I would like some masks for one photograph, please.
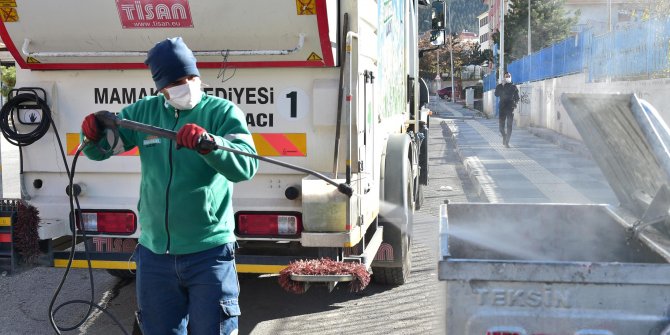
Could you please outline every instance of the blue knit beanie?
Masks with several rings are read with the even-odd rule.
[[[166,86],[179,79],[191,75],[200,76],[199,72],[196,66],[196,59],[193,53],[183,41],[181,37],[169,38],[158,43],[148,51],[147,58],[144,63],[149,66],[154,81],[158,90],[162,89]]]

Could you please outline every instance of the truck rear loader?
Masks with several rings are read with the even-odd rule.
[[[40,211],[39,239],[52,265],[63,268],[67,263],[70,224],[69,191],[77,194],[82,216],[75,226],[79,234],[85,229],[92,267],[106,269],[118,276],[131,276],[135,265],[131,258],[142,226],[137,214],[140,172],[136,148],[99,163],[80,157],[72,189],[68,189],[68,170],[57,149],[61,141],[70,163],[80,143],[80,124],[85,115],[102,110],[117,113],[127,104],[157,93],[145,64],[146,51],[164,38],[181,36],[196,55],[205,93],[225,98],[242,107],[259,155],[307,168],[352,187],[353,197],[339,193],[336,187],[306,173],[262,162],[254,179],[234,185],[235,231],[240,247],[236,256],[238,272],[262,274],[277,273],[296,260],[329,258],[338,262],[358,262],[370,270],[376,283],[403,284],[409,276],[413,211],[422,204],[422,186],[427,184],[428,110],[418,75],[418,13],[420,5],[430,10],[430,1],[281,0],[251,1],[129,0],[101,2],[20,0],[1,3],[0,36],[17,62],[17,84],[8,102],[12,107],[12,124],[18,134],[31,134],[37,129],[43,129],[34,143],[22,146],[21,197]],[[434,22],[444,29],[444,2],[435,1]],[[346,276],[338,278],[293,278],[331,284],[352,279]],[[77,247],[73,267],[87,267],[85,254]]]

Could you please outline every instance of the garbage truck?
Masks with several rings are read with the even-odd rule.
[[[99,163],[80,156],[70,187],[69,170],[80,143],[80,124],[85,115],[98,111],[120,112],[123,107],[149,95],[157,94],[145,62],[147,50],[165,38],[181,36],[196,56],[205,93],[231,100],[244,112],[258,155],[286,163],[282,166],[261,161],[255,178],[234,185],[235,232],[240,247],[235,258],[240,273],[275,274],[296,260],[322,259],[363,264],[378,283],[398,285],[406,282],[410,271],[413,211],[421,205],[428,174],[427,153],[428,127],[427,88],[418,78],[418,9],[432,10],[434,24],[444,30],[444,5],[443,1],[267,0],[231,1],[154,0],[80,1],[13,0],[0,2],[0,37],[17,62],[17,83],[6,104],[4,122],[11,138],[18,137],[21,153],[21,199],[39,210],[39,243],[52,266],[65,267],[70,253],[74,251],[72,266],[102,268],[117,276],[131,276],[135,265],[131,257],[139,236],[142,218],[137,216],[140,170],[137,147]],[[346,276],[300,279],[331,284],[352,279]],[[71,193],[77,196],[80,209],[72,211],[67,201]],[[337,183],[350,187],[350,196],[338,191]],[[69,248],[72,239],[77,238],[77,248]],[[71,215],[81,218],[71,222]]]
[[[562,103],[618,199],[618,204],[452,203],[440,207],[440,244],[439,279],[446,284],[446,335],[517,335],[550,334],[599,335],[670,334],[670,195],[668,187],[670,180],[670,130],[654,107],[632,94],[578,93],[565,93],[561,98]]]

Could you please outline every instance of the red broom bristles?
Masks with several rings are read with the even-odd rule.
[[[14,229],[14,245],[16,249],[21,256],[24,263],[29,264],[34,264],[40,254],[38,228],[40,222],[39,211],[33,206],[24,201],[20,201],[18,204],[18,209],[17,218]]]
[[[322,259],[300,260],[292,262],[284,269],[280,272],[279,281],[280,286],[290,293],[301,294],[305,292],[305,288],[304,282],[295,281],[291,279],[291,274],[300,275],[352,275],[353,279],[350,283],[350,290],[353,292],[358,292],[364,289],[370,283],[370,275],[363,264],[350,262],[340,262],[332,260],[328,258],[320,258]]]

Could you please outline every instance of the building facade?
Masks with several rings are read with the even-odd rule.
[[[489,25],[489,12],[484,12],[477,17],[478,21],[478,35],[480,47],[481,50],[491,49],[492,42],[490,41],[491,37]]]

